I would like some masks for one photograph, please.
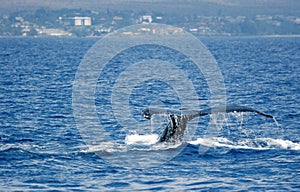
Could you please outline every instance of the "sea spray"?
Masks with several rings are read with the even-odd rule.
[[[276,126],[280,128],[280,125],[274,115],[273,118],[273,119],[276,125]]]

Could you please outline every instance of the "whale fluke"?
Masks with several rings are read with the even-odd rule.
[[[199,111],[199,116],[203,116],[208,115],[215,113],[223,113],[240,112],[253,112],[266,117],[269,118],[273,118],[273,116],[259,111],[255,109],[249,107],[234,105],[229,105],[225,107],[214,107]]]
[[[273,116],[249,107],[234,105],[226,105],[228,106],[223,106],[213,107],[198,111],[182,111],[167,109],[151,108],[147,108],[142,111],[142,115],[147,119],[151,119],[153,115],[158,114],[162,114],[167,115],[170,117],[170,121],[168,123],[161,136],[160,137],[159,142],[176,142],[181,141],[184,133],[187,126],[188,121],[200,116],[204,116],[212,114],[224,113],[239,112],[253,112],[266,117],[269,118],[274,118]]]

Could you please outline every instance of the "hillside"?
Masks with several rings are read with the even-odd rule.
[[[105,0],[92,0],[88,1],[76,0],[47,0],[43,1],[37,0],[9,0],[11,1],[1,0],[0,7],[0,12],[5,13],[26,10],[34,10],[39,8],[62,9],[60,8],[76,9],[80,8],[98,11],[110,9],[112,10],[127,11],[158,12],[166,14],[175,14],[188,15],[194,14],[209,15],[233,15],[231,16],[243,15],[250,16],[259,14],[270,15],[289,15],[300,16],[300,1],[296,0],[251,0],[253,1],[245,0],[113,0],[109,1]]]

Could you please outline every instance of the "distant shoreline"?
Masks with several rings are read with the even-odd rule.
[[[198,37],[209,38],[215,37],[219,38],[217,37],[239,38],[250,38],[254,37],[267,38],[289,38],[294,37],[299,38],[300,36],[300,34],[286,35],[204,35],[191,33],[194,35]],[[81,37],[77,36],[24,36],[0,36],[0,39],[9,38],[14,38],[19,39],[17,38],[24,39],[28,39],[33,38],[31,39],[46,38],[56,39],[65,38],[71,38],[69,39],[76,38],[101,38],[105,36],[106,35],[101,35],[103,36],[85,36]]]

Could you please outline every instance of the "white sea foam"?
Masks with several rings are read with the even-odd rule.
[[[299,150],[300,150],[300,143],[287,140],[279,139],[268,138],[264,138],[248,139],[235,142],[231,141],[226,138],[219,137],[216,137],[212,138],[198,138],[197,140],[189,142],[190,144],[197,145],[202,145],[208,147],[225,147],[235,149],[253,149],[258,150],[277,149]]]
[[[126,147],[125,146],[118,143],[115,143],[111,141],[107,142],[102,142],[99,144],[88,145],[88,149],[84,150],[82,150],[80,151],[86,153],[101,152],[110,152],[108,153],[119,152],[126,151]]]
[[[296,150],[300,150],[300,143],[294,142],[288,140],[278,139],[264,138],[266,139],[261,139],[263,140],[269,144],[269,146],[277,148],[286,149]]]
[[[138,135],[140,134],[134,134],[130,135],[127,135],[125,139],[125,143],[128,145],[140,144],[143,145],[152,145],[156,143],[157,143],[159,136],[156,134]]]

